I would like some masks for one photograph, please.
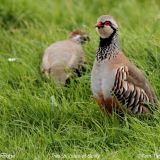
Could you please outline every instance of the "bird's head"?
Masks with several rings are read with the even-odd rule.
[[[82,31],[78,29],[79,30],[75,30],[73,31],[69,34],[69,38],[79,43],[84,44],[85,42],[90,40],[88,33]]]
[[[111,33],[115,33],[118,29],[118,26],[116,22],[112,16],[107,15],[104,15],[100,16],[97,20],[96,26],[96,30],[100,36],[101,38],[106,39],[104,38],[108,38],[113,34]]]

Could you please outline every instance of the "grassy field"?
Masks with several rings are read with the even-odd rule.
[[[81,0],[82,1],[71,0],[0,0],[0,159],[4,159],[2,153],[15,155],[14,159],[19,160],[40,160],[63,159],[98,159],[111,160],[160,159],[160,112],[156,111],[153,116],[142,119],[126,115],[122,121],[116,115],[111,118],[104,117],[92,96],[90,86],[90,73],[98,44],[99,39],[95,29],[95,25],[97,17],[103,14],[109,14],[114,16],[118,22],[119,26],[120,44],[121,48],[130,59],[134,63],[140,68],[150,81],[158,97],[160,96],[160,0]],[[66,38],[69,32],[76,28],[81,28],[89,33],[91,41],[84,46],[84,48],[88,62],[88,71],[81,78],[77,78],[77,84],[72,80],[69,88],[56,86],[51,82],[45,82],[41,77],[39,70],[42,56],[46,47],[53,42]],[[7,58],[16,58],[15,62],[9,62]]]

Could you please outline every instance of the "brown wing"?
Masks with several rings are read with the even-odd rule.
[[[134,65],[130,64],[128,66],[128,70],[129,74],[127,78],[127,81],[130,83],[132,83],[137,86],[143,89],[147,95],[149,99],[150,102],[153,103],[157,103],[157,98],[151,86],[148,81],[144,76]]]

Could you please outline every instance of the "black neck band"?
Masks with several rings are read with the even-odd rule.
[[[116,32],[116,29],[112,28],[113,29],[113,33],[111,34],[109,38],[101,38],[100,36],[100,42],[99,47],[103,47],[108,46],[111,44],[112,39]]]

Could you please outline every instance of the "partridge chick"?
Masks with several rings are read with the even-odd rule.
[[[100,38],[99,46],[97,51],[96,56],[92,70],[91,77],[91,86],[93,94],[96,99],[102,110],[110,115],[113,110],[125,110],[129,113],[133,114],[142,113],[146,113],[150,112],[148,105],[149,103],[153,104],[156,103],[156,96],[151,86],[139,69],[129,61],[127,57],[123,53],[120,49],[118,43],[118,26],[115,20],[111,16],[103,15],[98,18],[96,26],[96,30],[99,34]]]
[[[76,31],[71,32],[69,36],[69,39],[61,41],[54,43],[48,47],[45,51],[42,61],[41,69],[42,73],[45,77],[50,77],[55,80],[56,83],[64,85],[65,84],[67,79],[72,75],[72,72],[79,69],[80,67],[81,66],[86,63],[86,62],[83,49],[82,46],[85,42],[89,40],[89,37],[87,33],[79,30],[74,30]]]

